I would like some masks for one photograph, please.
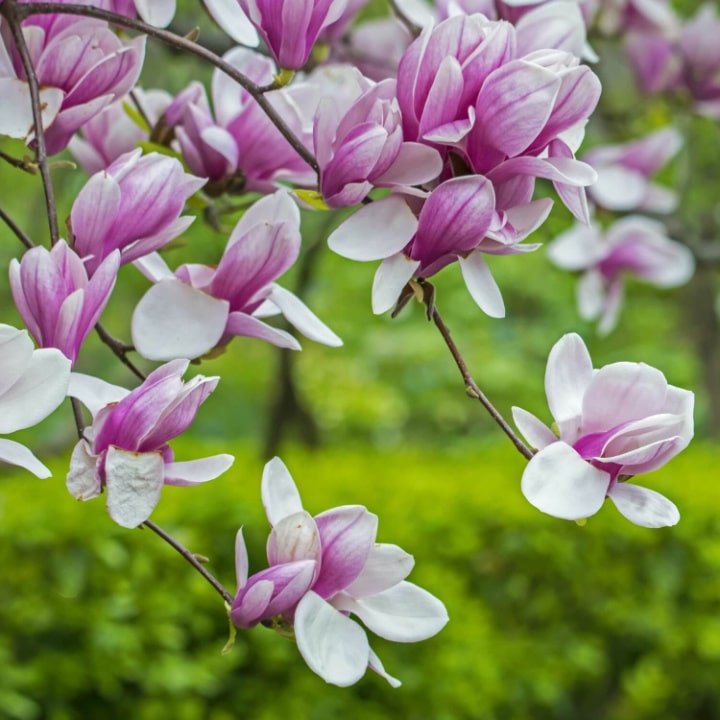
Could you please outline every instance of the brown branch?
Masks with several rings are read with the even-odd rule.
[[[20,228],[4,210],[0,206],[0,217],[13,232],[24,246],[28,249],[34,248],[34,244],[27,234]]]
[[[126,365],[136,377],[142,381],[146,380],[146,376],[127,356],[127,352],[133,350],[133,346],[125,343],[112,336],[100,323],[96,323],[95,329],[102,342],[110,348],[116,356],[120,359],[122,363]]]
[[[211,51],[183,37],[169,31],[160,29],[138,20],[87,5],[67,4],[48,2],[27,2],[15,7],[15,13],[22,18],[37,14],[70,14],[95,18],[157,38],[169,45],[191,53],[213,65],[234,80],[247,91],[298,154],[318,174],[319,170],[316,159],[295,135],[266,98],[260,88],[242,73]],[[0,8],[7,4],[7,0],[0,4]]]
[[[145,526],[156,534],[172,547],[196,569],[203,577],[221,596],[228,605],[232,605],[234,597],[204,566],[198,559],[196,555],[191,552],[156,524],[147,519],[141,526]]]
[[[479,401],[521,454],[528,460],[532,458],[534,453],[522,441],[499,412],[481,390],[472,376],[460,352],[451,336],[450,331],[437,309],[434,305],[430,312],[430,318],[437,328],[451,353],[465,384],[466,391],[469,396]]]
[[[59,233],[57,215],[54,194],[48,161],[44,130],[42,126],[42,109],[37,78],[23,33],[20,21],[28,14],[17,4],[17,0],[4,0],[0,5],[0,13],[7,21],[22,63],[29,87],[35,133],[35,154],[42,180],[44,190],[51,242],[52,246],[59,241]]]

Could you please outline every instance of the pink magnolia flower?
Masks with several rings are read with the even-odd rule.
[[[42,92],[41,96],[46,106],[43,117],[48,153],[52,155],[65,148],[74,132],[108,105],[112,100],[124,96],[134,85],[142,68],[146,38],[142,36],[124,42],[104,22],[89,18],[78,18],[71,15],[32,15],[21,23]],[[6,101],[0,114],[0,133],[16,137],[28,138],[34,134],[28,84],[17,50],[5,33],[0,33],[0,93]]]
[[[683,138],[679,131],[671,126],[656,131],[638,140],[622,144],[598,147],[584,154],[582,158],[598,172],[598,180],[588,188],[589,197],[601,207],[616,211],[641,211],[663,213],[672,212],[677,204],[677,194],[668,188],[651,182],[651,178],[670,160],[675,156],[682,146]]]
[[[78,500],[89,500],[106,491],[108,513],[122,527],[133,528],[147,520],[159,501],[163,484],[187,486],[212,480],[227,470],[235,460],[232,455],[222,454],[186,462],[174,462],[174,452],[167,443],[187,429],[194,419],[199,407],[216,387],[219,378],[198,376],[185,383],[180,379],[188,366],[188,361],[176,360],[157,369],[137,388],[131,392],[86,375],[73,374],[68,394],[79,399],[93,414],[93,422],[73,450],[67,481],[69,493]]]
[[[332,509],[313,517],[303,509],[298,491],[286,467],[278,457],[265,466],[262,483],[262,497],[271,530],[267,545],[269,568],[248,578],[248,559],[242,531],[238,532],[236,543],[236,569],[238,589],[231,611],[231,619],[239,628],[251,627],[261,622],[284,632],[293,634],[301,654],[311,669],[332,685],[347,686],[357,682],[369,666],[396,688],[400,682],[386,673],[379,659],[371,649],[365,631],[349,616],[354,615],[377,635],[398,642],[414,642],[428,638],[440,631],[448,619],[444,605],[430,593],[405,580],[414,565],[413,558],[396,545],[376,544],[377,517],[361,506],[344,506]]]
[[[7,325],[0,325],[0,434],[7,434],[36,425],[56,409],[65,398],[70,377],[70,362],[59,350],[52,348],[35,350],[27,332]],[[0,461],[25,468],[41,479],[50,477],[51,473],[35,456],[29,449],[17,442],[0,437]]]
[[[134,103],[127,97],[112,103],[104,110],[83,125],[80,132],[71,139],[68,147],[78,163],[90,174],[104,170],[122,155],[136,149],[140,143],[149,140],[151,129],[140,125],[128,112],[128,107],[135,111]],[[152,90],[144,91],[137,86],[132,93],[139,103],[144,115],[154,127],[173,98],[165,90]]]
[[[256,29],[280,67],[286,69],[299,69],[308,61],[314,45],[322,30],[340,18],[345,10],[348,0],[294,0],[294,2],[282,2],[282,0],[238,0],[243,11]]]
[[[138,303],[132,318],[133,343],[140,354],[149,359],[192,358],[200,357],[219,345],[225,345],[236,335],[260,338],[281,347],[301,349],[293,335],[262,322],[259,317],[280,313],[307,337],[330,346],[339,346],[343,342],[293,294],[273,282],[295,262],[300,250],[299,211],[286,191],[278,191],[254,204],[242,217],[230,236],[223,256],[216,268],[197,264],[183,265],[173,274],[158,255],[137,264],[155,284]]]
[[[89,274],[94,274],[103,260],[116,249],[121,250],[121,264],[126,264],[157,250],[181,234],[195,219],[190,216],[180,216],[187,199],[205,184],[205,180],[185,173],[179,160],[155,153],[144,155],[138,149],[121,156],[106,169],[93,175],[78,194],[71,211],[70,220],[74,249],[85,261]]]
[[[374,85],[370,85],[343,115],[333,97],[325,97],[316,114],[314,129],[315,152],[320,170],[320,189],[327,204],[334,208],[358,204],[373,187],[386,187],[419,185],[437,178],[442,169],[442,160],[436,149],[414,142],[404,142],[400,113],[395,96],[395,81],[386,80]]]
[[[598,329],[602,335],[609,333],[616,325],[624,292],[624,278],[629,274],[661,288],[675,287],[684,284],[692,277],[695,265],[693,255],[687,247],[667,237],[664,225],[643,216],[628,216],[613,224],[604,235],[596,226],[588,227],[578,225],[558,237],[548,248],[548,256],[553,263],[564,269],[583,273],[577,289],[578,303],[581,316],[589,321],[600,317]]]
[[[57,347],[75,365],[82,343],[98,321],[113,289],[120,262],[120,253],[116,249],[99,265],[91,280],[81,259],[61,240],[49,251],[42,247],[36,247],[27,251],[20,262],[12,258],[10,265],[10,284],[15,303],[23,320],[40,347]]]
[[[176,10],[176,0],[100,0],[97,4],[105,7],[113,12],[125,15],[129,17],[134,17],[137,13],[146,22],[157,27],[167,27],[174,18]]]
[[[526,467],[522,479],[522,492],[532,505],[546,513],[563,519],[576,520],[589,517],[598,511],[609,496],[620,512],[633,523],[646,527],[661,527],[677,524],[680,515],[674,504],[657,492],[626,482],[627,477],[656,470],[686,447],[693,435],[693,393],[670,385],[660,371],[641,363],[619,362],[595,370],[582,339],[577,334],[567,334],[554,346],[548,359],[545,381],[546,394],[558,436],[535,416],[519,408],[512,408],[515,423],[530,444],[538,450]]]
[[[315,185],[315,173],[292,147],[249,94],[233,80],[217,70],[213,75],[212,92],[215,116],[211,111],[204,88],[200,83],[193,83],[175,98],[166,110],[165,121],[174,131],[179,148],[191,172],[211,180],[208,192],[219,195],[226,190],[269,193],[277,189],[277,181],[288,181],[302,185]],[[276,69],[273,61],[247,49],[238,47],[226,53],[223,59],[235,67],[256,84],[265,85],[271,82]],[[266,93],[266,97],[297,137],[304,139],[304,121],[293,95],[295,89],[287,88]]]

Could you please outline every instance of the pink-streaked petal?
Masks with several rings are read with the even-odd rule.
[[[241,628],[250,628],[257,624],[265,614],[274,590],[274,585],[272,581],[268,580],[259,580],[254,583],[244,592],[240,598],[235,600],[231,613],[231,618],[234,625]]]
[[[352,685],[362,677],[367,669],[369,657],[369,644],[364,630],[356,623],[335,609],[314,592],[310,591],[300,600],[295,613],[295,634],[299,651],[310,668],[327,682],[342,687]]]
[[[404,142],[395,160],[388,170],[374,180],[374,184],[379,186],[388,185],[420,185],[436,178],[442,170],[442,159],[438,151],[420,143]]]
[[[234,462],[234,456],[227,454],[220,454],[190,461],[174,462],[165,465],[165,484],[177,486],[190,486],[206,482],[216,478],[228,470]]]
[[[499,287],[494,279],[486,262],[479,251],[473,251],[466,257],[459,256],[460,268],[466,285],[473,299],[484,312],[491,317],[500,318],[505,317],[505,307]]]
[[[51,477],[51,472],[43,463],[39,461],[31,451],[26,447],[14,441],[3,438],[0,438],[0,461],[20,467],[29,471],[39,478],[44,479]]]
[[[100,496],[102,489],[101,481],[96,468],[98,458],[91,454],[89,447],[85,441],[81,440],[76,445],[72,452],[69,469],[66,480],[66,485],[69,492],[75,499],[85,501]]]
[[[278,347],[296,350],[302,349],[299,343],[289,332],[275,328],[254,317],[241,312],[233,312],[229,314],[225,330],[227,335],[251,337],[264,340]]]
[[[515,424],[523,436],[530,444],[534,448],[539,450],[557,441],[557,436],[543,423],[533,414],[519,407],[512,407],[512,413]]]
[[[445,626],[449,619],[444,603],[427,591],[410,582],[403,581],[380,593],[354,600],[344,593],[332,602],[339,609],[356,614],[370,630],[381,637],[397,642],[414,642],[426,639],[435,635]]]
[[[215,298],[176,279],[167,279],[159,282],[150,288],[137,305],[133,314],[131,326],[133,343],[138,352],[145,358],[153,360],[165,360],[200,357],[215,347],[223,336],[229,312],[229,302]]]
[[[562,519],[575,520],[583,519],[595,514],[602,507],[610,482],[610,476],[607,472],[597,469],[582,459],[576,451],[564,442],[556,442],[540,450],[528,463],[523,474],[521,485],[522,491],[528,501],[534,506],[543,512]]]
[[[342,340],[315,315],[302,301],[289,291],[273,283],[272,289],[268,298],[272,302],[278,307],[288,322],[308,338],[317,342],[333,347],[343,346]]]
[[[284,517],[274,524],[267,542],[267,553],[268,561],[271,566],[303,560],[312,560],[318,562],[321,556],[320,536],[315,522],[310,514],[303,510]]]
[[[164,464],[161,452],[137,453],[110,446],[107,451],[105,462],[107,509],[112,519],[123,527],[134,528],[147,520],[159,501],[163,483]]]
[[[392,308],[397,301],[402,289],[413,276],[421,261],[414,261],[410,259],[401,252],[384,259],[375,273],[372,290],[372,309],[374,314],[381,314]]]
[[[400,252],[415,234],[418,224],[417,219],[403,199],[398,196],[390,196],[365,206],[356,212],[344,222],[329,236],[328,243],[330,249],[342,256],[353,260],[368,261],[383,259]]]
[[[355,581],[345,588],[344,593],[356,598],[372,595],[385,590],[404,580],[411,571],[414,565],[414,557],[396,545],[383,543],[374,545],[371,549],[362,571]]]
[[[371,549],[374,545],[378,522],[378,517],[362,506],[343,506],[324,512],[314,518],[320,534],[322,552],[321,573],[313,588],[322,597],[329,598],[350,585],[360,574],[367,560]]]
[[[235,243],[257,225],[266,225],[270,223],[274,225],[286,224],[291,228],[299,228],[300,222],[300,216],[298,208],[287,191],[283,189],[265,197],[253,204],[243,215],[234,229],[228,241],[228,248]]]
[[[246,585],[248,579],[249,567],[249,563],[246,543],[245,542],[241,527],[236,534],[235,547],[235,569],[237,589],[238,591]]]
[[[623,483],[617,483],[610,492],[609,496],[621,514],[635,524],[643,527],[652,528],[666,527],[675,525],[679,522],[680,516],[678,508],[672,502],[662,495],[652,490],[631,484]]]
[[[5,434],[36,425],[58,407],[66,395],[70,377],[70,360],[54,347],[34,351],[23,374],[0,398],[0,433]]]
[[[287,467],[279,457],[274,457],[264,467],[261,485],[261,497],[268,521],[272,527],[285,517],[303,511],[302,503],[297,488]]]
[[[582,338],[574,332],[563,336],[553,347],[549,355],[545,375],[545,390],[551,412],[554,418],[559,424],[573,421],[581,415],[583,407],[583,397],[593,375],[592,361]],[[572,442],[577,438],[571,437],[568,441]],[[567,438],[562,434],[563,439]]]
[[[102,408],[111,403],[117,403],[129,394],[129,390],[106,382],[98,378],[80,373],[73,372],[70,376],[70,380],[67,395],[78,399],[85,405],[94,417]]]
[[[390,675],[386,672],[382,663],[374,651],[370,647],[369,656],[368,667],[373,671],[385,679],[389,683],[391,687],[396,688],[400,687],[402,683],[400,680]]]

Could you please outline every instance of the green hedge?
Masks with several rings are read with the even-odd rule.
[[[200,720],[303,718],[390,718],[554,720],[671,720],[720,718],[720,521],[715,510],[720,492],[715,482],[720,451],[709,447],[692,449],[648,480],[678,503],[684,518],[677,528],[653,531],[633,527],[609,505],[583,527],[544,516],[527,505],[518,491],[523,461],[508,448],[476,447],[450,450],[445,456],[413,451],[368,454],[362,451],[292,452],[285,456],[309,511],[317,512],[337,504],[361,502],[380,515],[379,541],[396,542],[415,555],[418,567],[409,578],[442,597],[452,620],[442,634],[422,644],[398,645],[376,639],[372,643],[389,672],[403,679],[403,687],[395,691],[372,673],[350,690],[328,686],[306,668],[292,643],[263,628],[239,633],[233,652],[221,655],[229,630],[221,599],[182,559],[147,530],[123,531],[107,518],[102,501],[74,503],[62,483],[64,460],[55,463],[56,477],[46,482],[13,474],[0,481],[0,668],[0,717],[16,720],[97,718]],[[233,533],[241,523],[250,542],[252,570],[263,568],[266,526],[259,499],[261,464],[241,448],[235,468],[224,478],[199,488],[167,488],[154,519],[194,551],[210,557],[210,568],[233,589]]]

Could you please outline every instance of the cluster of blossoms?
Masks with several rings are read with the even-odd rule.
[[[182,381],[191,361],[209,360],[240,336],[299,351],[294,334],[264,320],[277,314],[310,340],[335,348],[343,342],[300,298],[276,282],[301,256],[301,209],[356,209],[329,237],[329,248],[349,259],[380,262],[371,293],[376,314],[392,309],[412,279],[425,280],[456,261],[473,300],[488,316],[504,317],[504,302],[486,256],[524,254],[540,246],[523,241],[546,221],[554,202],[536,192],[537,180],[548,180],[579,225],[555,239],[548,254],[557,265],[584,273],[578,289],[582,314],[608,332],[616,321],[626,272],[665,288],[685,282],[694,271],[691,253],[667,237],[662,225],[635,213],[603,230],[593,222],[593,208],[634,213],[672,211],[676,197],[652,179],[681,146],[671,128],[629,144],[601,147],[576,159],[588,119],[598,103],[601,81],[584,61],[597,59],[587,40],[587,26],[596,17],[611,26],[613,11],[639,33],[655,32],[666,16],[639,0],[617,3],[508,0],[396,0],[416,38],[397,20],[389,32],[352,26],[364,0],[204,0],[219,26],[249,47],[264,43],[269,56],[238,46],[217,59],[210,96],[197,80],[176,95],[136,87],[144,58],[145,36],[130,39],[108,21],[62,13],[24,16],[17,0],[0,1],[0,133],[36,147],[42,133],[49,156],[68,148],[90,176],[71,206],[65,240],[54,236],[51,249],[33,247],[9,266],[12,296],[29,333],[0,325],[3,370],[0,386],[1,429],[8,433],[39,423],[67,396],[81,402],[93,417],[72,452],[66,486],[74,498],[86,501],[104,494],[110,518],[127,529],[147,523],[166,485],[188,486],[212,480],[231,468],[231,454],[177,462],[169,443],[188,429],[220,378],[198,375]],[[414,558],[395,545],[376,543],[377,517],[359,505],[338,507],[313,517],[305,510],[286,467],[276,457],[266,467],[261,491],[271,531],[267,546],[268,568],[250,576],[242,531],[236,541],[237,590],[229,611],[233,624],[244,629],[262,623],[294,637],[305,661],[326,681],[343,687],[358,681],[369,667],[394,685],[354,616],[376,635],[399,642],[415,642],[435,635],[449,619],[441,601],[407,580]],[[569,334],[553,348],[547,365],[546,392],[558,435],[528,412],[514,408],[515,422],[536,451],[526,468],[521,488],[533,506],[561,518],[580,519],[596,513],[608,496],[629,520],[651,528],[678,522],[677,508],[656,493],[626,482],[629,476],[656,469],[682,450],[693,435],[693,394],[669,385],[660,371],[638,363],[617,363],[595,371],[581,339]],[[80,372],[82,348],[109,301],[121,266],[132,264],[151,284],[131,313],[132,348],[146,361],[163,361],[132,391]],[[188,262],[172,270],[162,253],[195,219],[184,211],[193,195],[206,207],[222,196],[253,193],[215,265]],[[695,21],[681,31],[678,47],[697,44],[684,72],[696,100],[712,107],[716,78]],[[164,26],[175,16],[175,0],[101,0],[92,11]],[[2,439],[0,458],[45,478],[50,473],[27,448]],[[33,114],[33,80],[37,80],[40,106]]]

